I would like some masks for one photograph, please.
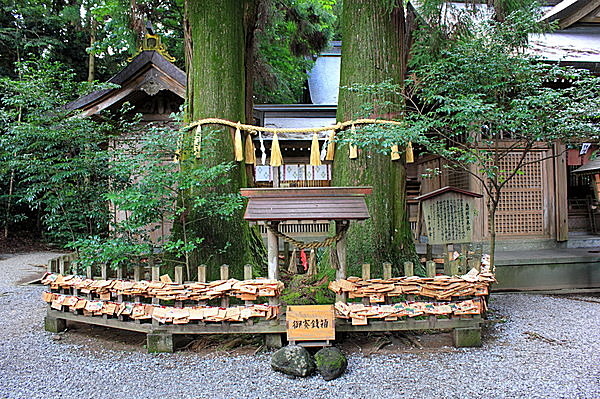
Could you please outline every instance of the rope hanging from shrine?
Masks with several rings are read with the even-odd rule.
[[[277,128],[258,126],[216,118],[208,118],[193,122],[184,128],[184,130],[194,129],[193,152],[196,157],[200,157],[200,153],[202,138],[202,125],[220,125],[235,128],[234,141],[234,157],[237,162],[245,161],[246,164],[256,164],[255,148],[251,135],[258,135],[262,154],[261,159],[263,166],[266,162],[266,154],[262,133],[273,133],[269,165],[275,168],[284,164],[277,134],[294,133],[313,133],[311,145],[310,166],[320,166],[322,160],[333,161],[335,151],[335,133],[350,127],[352,135],[356,132],[356,125],[374,124],[404,126],[404,122],[376,119],[360,119],[342,122],[330,126],[307,128]],[[414,162],[412,143],[408,142],[405,150],[406,162],[410,163]],[[391,160],[401,160],[399,145],[391,145]],[[349,144],[349,158],[355,160],[358,156],[358,147],[354,144]],[[318,132],[330,132],[321,150],[320,151]],[[241,131],[246,131],[248,134],[244,145],[243,143]],[[179,156],[179,149],[176,155]]]
[[[323,241],[315,241],[306,243],[306,242],[299,241],[289,236],[282,233],[275,228],[268,224],[266,224],[266,228],[275,235],[299,249],[315,249],[327,247],[337,242],[344,237],[349,228],[349,224],[344,224],[338,232],[333,236],[328,238]]]

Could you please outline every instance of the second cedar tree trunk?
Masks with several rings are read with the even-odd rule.
[[[376,148],[362,150],[357,159],[349,159],[347,147],[343,146],[336,151],[333,169],[333,186],[373,186],[373,193],[366,198],[371,218],[364,224],[353,223],[347,235],[349,275],[360,275],[360,264],[369,262],[375,271],[375,276],[380,275],[383,261],[392,263],[396,274],[401,271],[404,261],[417,261],[406,208],[406,173],[404,161],[391,161],[389,155],[379,154]],[[340,87],[356,84],[372,84],[391,79],[393,83],[402,83],[405,70],[404,59],[405,52],[404,13],[401,5],[390,11],[386,2],[369,0],[344,0],[342,20],[342,55]],[[337,116],[338,122],[355,118],[365,99],[346,90],[340,90]],[[424,271],[416,267],[417,275]]]
[[[187,105],[186,122],[205,118],[221,118],[233,121],[245,122],[245,70],[244,0],[207,0],[203,1],[186,1],[186,28]],[[243,218],[242,208],[228,221],[216,217],[196,223],[192,227],[199,237],[204,237],[203,248],[199,253],[195,263],[204,263],[211,266],[210,277],[217,277],[216,267],[224,263],[240,269],[247,263],[262,266],[264,251],[260,238],[252,230]],[[209,128],[213,133],[214,140],[203,140],[202,148],[203,154],[211,154],[200,161],[211,165],[233,161],[233,131],[228,128],[213,126],[203,127],[203,137],[207,136]],[[230,182],[218,189],[233,193],[237,193],[241,187],[245,187],[247,182],[244,163],[238,163],[229,174]],[[218,253],[217,249],[224,247],[227,243],[231,244],[224,253]]]

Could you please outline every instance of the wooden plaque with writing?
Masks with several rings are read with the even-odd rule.
[[[314,341],[335,340],[335,317],[333,305],[293,305],[287,307],[286,322],[287,337],[288,341]]]

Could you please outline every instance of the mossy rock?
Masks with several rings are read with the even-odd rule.
[[[313,359],[309,352],[303,347],[296,345],[288,345],[288,346],[281,348],[272,355],[271,363],[272,369],[289,375],[300,377],[305,377],[314,373],[315,369],[315,364]]]
[[[332,347],[327,347],[318,351],[315,355],[316,366],[318,371],[325,380],[328,381],[335,379],[342,375],[347,368],[348,362],[345,356],[338,348]]]

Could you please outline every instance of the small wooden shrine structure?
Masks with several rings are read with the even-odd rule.
[[[268,278],[278,280],[278,253],[279,247],[278,238],[288,238],[278,230],[279,224],[283,222],[320,221],[335,221],[336,233],[334,237],[319,244],[323,246],[335,243],[338,264],[336,270],[336,279],[346,279],[346,243],[345,234],[351,220],[362,221],[370,217],[365,200],[365,195],[372,193],[372,187],[304,187],[302,188],[247,188],[241,190],[241,194],[249,199],[244,218],[250,222],[267,224]],[[344,294],[337,299],[345,298]],[[301,246],[304,244],[296,243]]]

